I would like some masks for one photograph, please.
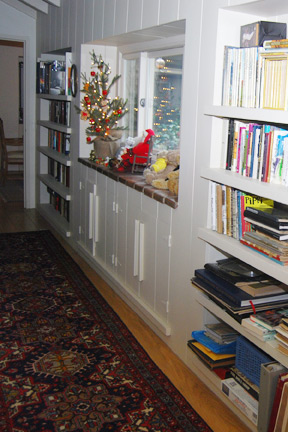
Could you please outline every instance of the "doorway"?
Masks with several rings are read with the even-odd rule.
[[[3,121],[5,134],[5,138],[23,138],[24,134],[23,118],[24,100],[23,72],[24,58],[24,43],[20,41],[4,40],[0,38],[0,60],[1,64],[0,73],[0,117]],[[6,181],[4,186],[0,185],[0,200],[7,202],[20,202],[24,205],[24,166],[12,165],[8,167],[9,180]],[[19,175],[21,171],[23,175]]]

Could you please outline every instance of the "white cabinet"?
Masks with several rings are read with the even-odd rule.
[[[81,208],[79,234],[79,243],[91,257],[99,263],[108,274],[110,280],[114,279],[121,291],[147,316],[167,335],[171,333],[168,319],[169,307],[170,260],[171,248],[171,222],[173,209],[154,200],[137,191],[94,170],[86,168],[81,172],[80,191],[80,204]]]

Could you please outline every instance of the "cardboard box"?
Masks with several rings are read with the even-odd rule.
[[[240,47],[243,48],[248,47],[263,46],[263,42],[266,40],[282,39],[286,39],[286,30],[287,26],[286,23],[269,22],[265,21],[261,21],[246,25],[241,26],[240,39]]]

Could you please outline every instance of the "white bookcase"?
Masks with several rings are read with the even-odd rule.
[[[288,125],[288,111],[250,109],[225,106],[221,106],[221,95],[224,45],[239,46],[240,40],[240,26],[258,21],[269,21],[288,22],[288,3],[284,0],[264,0],[255,2],[242,1],[236,2],[223,2],[223,9],[219,8],[218,17],[213,103],[203,108],[203,113],[206,120],[210,118],[211,133],[210,144],[201,142],[202,161],[199,173],[201,180],[198,187],[199,196],[207,197],[208,203],[199,210],[194,211],[198,222],[198,236],[205,244],[205,262],[228,256],[234,256],[250,264],[264,272],[287,284],[288,280],[288,268],[275,263],[230,237],[216,233],[210,229],[210,204],[209,190],[211,181],[227,185],[242,191],[272,199],[283,204],[288,204],[288,189],[281,185],[270,184],[243,177],[239,174],[227,171],[223,167],[223,160],[222,119],[234,118],[235,119],[279,125]],[[268,342],[262,342],[249,333],[235,320],[198,289],[192,286],[194,300],[197,304],[197,317],[193,322],[194,329],[209,322],[224,321],[262,350],[288,368],[288,357],[278,351],[276,341]],[[188,351],[187,361],[192,370],[196,369],[202,379],[241,419],[251,430],[257,430],[254,424],[233,405],[221,391],[221,381],[213,372],[209,371],[193,353]],[[202,226],[200,212],[204,208],[207,213],[206,218],[202,216]],[[206,132],[200,132],[202,139]]]
[[[37,149],[38,153],[37,162],[37,207],[41,214],[64,236],[70,237],[71,233],[70,227],[71,201],[71,194],[69,186],[71,179],[70,137],[72,131],[70,124],[70,116],[72,96],[68,94],[67,85],[66,83],[65,94],[57,94],[41,93],[37,94]],[[57,60],[65,62],[66,66],[70,59],[69,53],[64,56],[44,54],[39,60],[47,62]],[[52,104],[58,104],[60,111],[65,109],[65,120],[56,121],[51,114],[51,108]],[[55,170],[59,170],[59,175],[54,171],[51,172],[51,165]],[[66,68],[65,77],[65,81],[68,79],[67,74],[68,68]]]

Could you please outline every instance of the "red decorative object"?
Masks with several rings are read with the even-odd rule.
[[[96,75],[95,71],[91,71],[91,76],[95,77],[94,76]]]
[[[91,137],[89,135],[86,139],[86,140],[89,144],[91,141]]]
[[[103,96],[106,96],[108,94],[107,90],[103,90],[102,92]]]

